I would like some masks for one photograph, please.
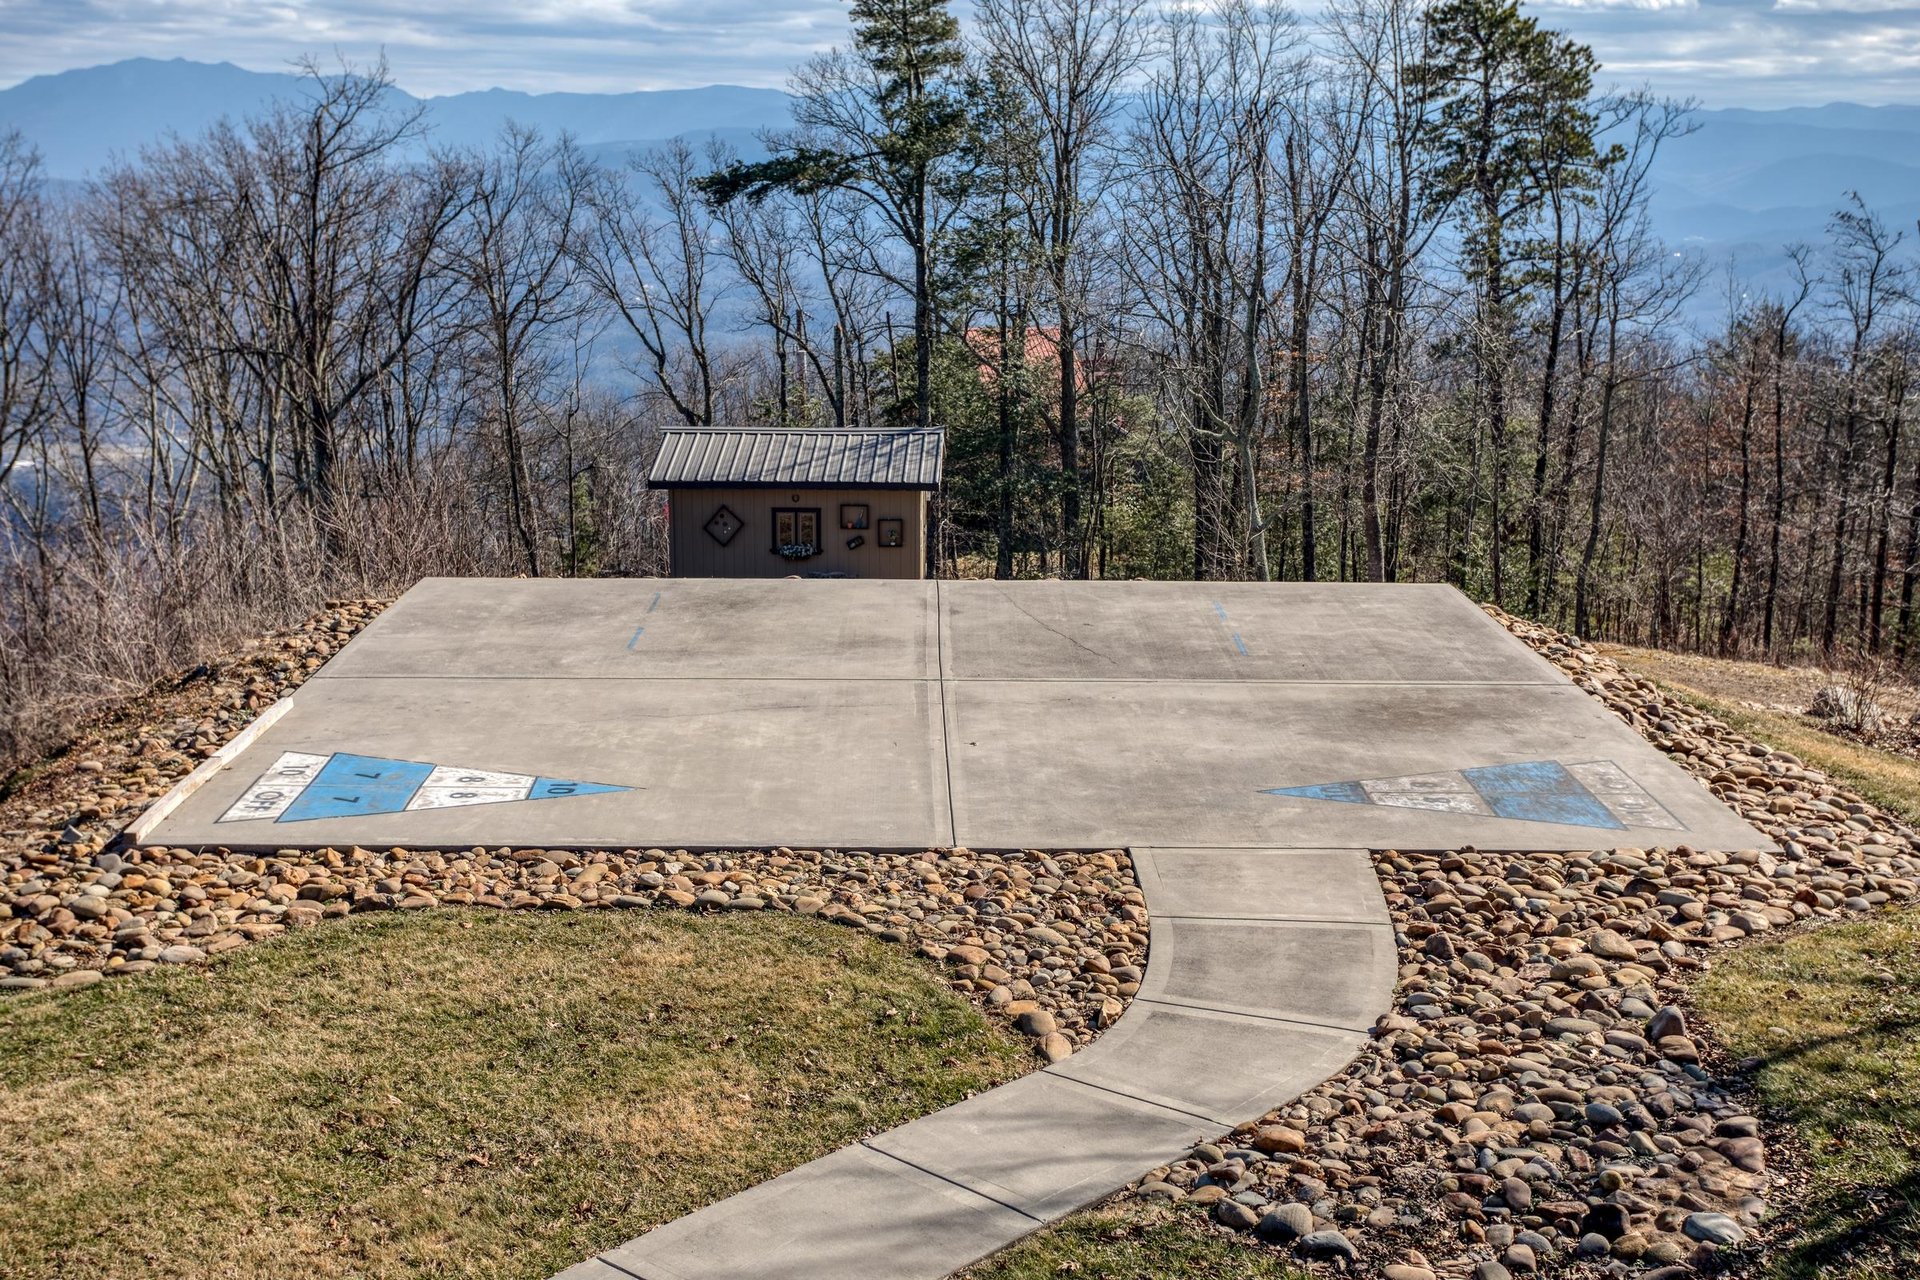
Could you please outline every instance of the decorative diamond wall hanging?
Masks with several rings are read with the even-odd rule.
[[[724,503],[713,514],[704,526],[706,532],[720,545],[724,547],[730,543],[743,526],[743,522]]]

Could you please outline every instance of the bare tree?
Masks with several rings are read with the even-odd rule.
[[[1823,652],[1833,654],[1837,642],[1843,573],[1856,509],[1853,479],[1862,426],[1871,411],[1872,383],[1883,374],[1884,349],[1875,341],[1887,311],[1905,298],[1911,269],[1895,255],[1905,234],[1889,229],[1854,192],[1848,203],[1832,217],[1834,309],[1840,313],[1846,334],[1846,355],[1838,389],[1840,437],[1832,478],[1836,501],[1829,546],[1829,567],[1820,640]]]
[[[556,354],[548,344],[577,313],[582,301],[575,277],[576,243],[585,214],[583,200],[588,181],[580,154],[568,138],[549,143],[530,130],[509,126],[496,153],[463,160],[471,193],[452,251],[472,293],[470,328],[484,357],[475,363],[475,373],[486,393],[488,427],[499,445],[511,522],[527,574],[538,577],[544,569],[543,540],[534,492],[531,431],[535,423],[534,402],[554,374]]]
[[[4,491],[16,465],[42,428],[50,406],[50,363],[46,353],[42,309],[45,304],[47,240],[42,193],[38,182],[38,156],[17,130],[0,133],[0,491]]]
[[[701,158],[684,140],[675,140],[630,160],[626,172],[601,171],[587,182],[585,194],[592,216],[578,238],[576,256],[588,284],[642,348],[645,375],[682,421],[692,426],[713,423],[718,381],[708,330],[720,291],[714,280],[716,227],[708,204],[695,185],[699,177],[725,159],[718,149]]]
[[[1045,271],[1055,332],[1051,335],[1057,363],[1057,434],[1062,476],[1062,516],[1068,553],[1067,576],[1086,577],[1089,569],[1088,536],[1082,514],[1081,438],[1083,433],[1079,402],[1084,375],[1078,361],[1093,266],[1083,229],[1104,199],[1126,82],[1139,64],[1144,49],[1143,0],[983,0],[976,13],[988,63],[1014,85],[1035,128],[1036,148],[1023,213]]]
[[[1303,73],[1293,18],[1284,9],[1228,0],[1208,13],[1173,9],[1163,17],[1161,60],[1143,96],[1128,153],[1129,183],[1123,198],[1126,272],[1167,378],[1167,407],[1188,437],[1194,485],[1194,577],[1238,576],[1247,562],[1260,579],[1271,577],[1259,491],[1259,456],[1266,419],[1275,206],[1274,140],[1286,99],[1297,91]]]

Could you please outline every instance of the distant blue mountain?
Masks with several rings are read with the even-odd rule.
[[[1737,108],[1699,111],[1696,132],[1665,144],[1652,173],[1655,189],[1652,212],[1656,230],[1671,246],[1701,255],[1721,278],[1710,283],[1688,311],[1697,323],[1711,326],[1726,319],[1726,276],[1740,282],[1747,297],[1794,287],[1786,249],[1794,243],[1822,244],[1833,214],[1854,190],[1894,228],[1911,230],[1920,212],[1920,105],[1870,106],[1839,103],[1775,110]]]
[[[170,133],[192,137],[224,118],[240,119],[283,101],[310,95],[311,87],[299,74],[254,72],[230,64],[140,58],[37,77],[0,91],[0,127],[18,127],[41,151],[49,177],[77,179],[99,172],[113,157],[130,158]],[[716,85],[693,89],[604,94],[534,94],[496,89],[420,99],[395,88],[394,107],[424,107],[431,145],[462,146],[485,142],[511,120],[551,134],[564,130],[603,156],[677,137],[719,136],[736,144],[750,144],[757,131],[789,122],[789,98],[778,90]]]
[[[1787,284],[1784,248],[1795,241],[1820,242],[1833,211],[1856,189],[1890,224],[1911,228],[1920,211],[1920,105],[1870,107],[1840,103],[1778,110],[1722,109],[1698,112],[1696,132],[1667,143],[1653,172],[1655,230],[1674,247],[1696,253],[1763,289]],[[297,74],[252,72],[229,64],[133,59],[30,79],[0,92],[0,127],[18,126],[43,153],[49,177],[75,181],[172,133],[191,137],[223,117],[239,118],[311,91]],[[789,122],[790,99],[776,90],[717,85],[697,89],[606,94],[532,94],[496,89],[420,99],[395,89],[395,106],[423,106],[433,145],[471,145],[487,141],[510,119],[549,132],[568,131],[597,159],[613,161],[669,138],[719,138],[750,154],[757,151],[756,134]],[[1694,313],[1710,322],[1722,301]]]

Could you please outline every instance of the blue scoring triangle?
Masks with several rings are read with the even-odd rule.
[[[1496,816],[1510,819],[1618,830],[1626,827],[1584,786],[1557,761],[1530,761],[1461,770],[1463,775],[1488,804]]]
[[[1269,789],[1263,790],[1263,794],[1288,796],[1353,804],[1371,804],[1372,800],[1358,782],[1351,781]]]
[[[536,778],[529,794],[528,799],[563,798],[595,794],[624,792],[633,789],[626,786],[577,781],[546,777]]]
[[[315,778],[276,821],[282,823],[324,818],[376,815],[403,811],[421,784],[434,770],[430,764],[336,752],[328,759]]]
[[[336,752],[329,757],[316,776],[275,821],[281,823],[340,817],[367,816],[403,812],[437,766],[428,763]],[[529,791],[527,799],[548,799],[630,791],[632,787],[537,776]]]

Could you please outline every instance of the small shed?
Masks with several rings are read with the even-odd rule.
[[[679,577],[779,577],[788,575],[904,579],[925,577],[929,495],[940,486],[945,436],[941,429],[776,429],[676,428],[667,430],[649,476],[649,486],[667,491],[672,573]]]

